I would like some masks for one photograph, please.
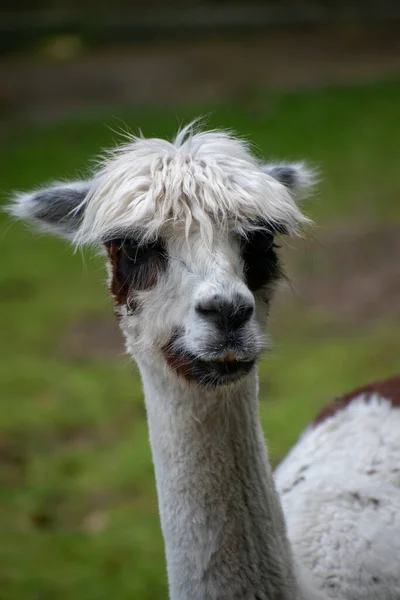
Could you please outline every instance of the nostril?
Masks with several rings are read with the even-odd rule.
[[[215,306],[208,304],[204,304],[200,303],[196,305],[195,309],[198,315],[204,318],[210,318],[215,316],[219,314],[219,309]]]
[[[223,329],[234,330],[239,328],[247,323],[253,315],[254,311],[254,305],[239,297],[233,301],[228,300],[216,295],[212,297],[198,301],[195,307],[196,313],[203,319],[214,322],[218,326]]]
[[[236,310],[232,314],[230,320],[232,325],[236,327],[243,325],[249,321],[253,315],[254,311],[254,307],[249,304],[245,304],[247,305],[242,305],[238,306]]]
[[[195,307],[196,312],[203,316],[211,316],[216,314],[219,312],[217,308],[209,306],[206,306],[199,304]]]
[[[241,310],[242,316],[245,321],[249,320],[252,316],[254,312],[254,307],[250,305],[246,306],[243,306]]]
[[[223,309],[224,303],[218,294],[211,297],[198,301],[195,307],[196,312],[203,317],[212,317],[218,315],[221,311]]]

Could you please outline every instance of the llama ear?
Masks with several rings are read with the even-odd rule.
[[[31,221],[42,229],[72,239],[77,231],[82,221],[85,208],[84,201],[90,189],[90,182],[79,181],[71,183],[55,183],[49,187],[33,192],[15,194],[6,210],[12,215],[20,219]]]
[[[266,173],[281,183],[297,198],[302,198],[306,196],[311,192],[313,187],[317,182],[317,175],[315,170],[302,163],[278,163],[276,164],[266,164],[261,167],[262,171]]]

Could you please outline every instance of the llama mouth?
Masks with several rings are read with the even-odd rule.
[[[239,358],[230,351],[224,357],[206,360],[184,350],[174,348],[172,344],[168,344],[164,349],[164,356],[168,365],[177,375],[190,381],[194,381],[198,384],[206,387],[226,385],[237,381],[249,373],[257,360],[253,357],[247,359]]]

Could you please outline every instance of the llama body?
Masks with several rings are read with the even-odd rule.
[[[301,557],[302,563],[312,571],[316,582],[331,598],[393,600],[400,598],[399,562],[400,558],[400,456],[399,443],[400,421],[400,376],[365,388],[348,395],[345,403],[331,404],[331,415],[322,414],[319,420],[308,428],[275,473],[275,479],[282,502],[290,539],[295,555]]]
[[[109,282],[117,316],[131,356],[137,361],[143,381],[165,548],[171,600],[322,600],[329,596],[351,600],[399,598],[400,571],[394,571],[399,559],[395,542],[384,544],[388,534],[387,520],[400,502],[400,486],[384,487],[385,510],[377,511],[370,551],[356,557],[340,514],[353,526],[351,540],[364,533],[364,512],[353,510],[358,501],[374,511],[380,497],[358,486],[352,491],[349,480],[360,469],[372,470],[367,452],[361,452],[357,469],[346,454],[354,442],[345,438],[355,427],[360,403],[352,405],[307,432],[275,474],[288,522],[289,538],[258,418],[257,358],[269,343],[265,331],[272,293],[281,271],[274,241],[276,234],[294,234],[298,226],[307,221],[294,202],[295,195],[305,193],[313,177],[302,165],[265,165],[253,157],[244,143],[222,132],[193,133],[187,128],[174,141],[135,139],[109,157],[88,182],[55,185],[42,191],[16,196],[11,212],[81,244],[90,243],[102,246],[108,258]],[[381,415],[388,414],[398,421],[400,412],[387,402],[378,405],[374,401],[363,405],[365,434],[357,431],[360,447],[385,435],[392,443],[381,448],[382,478],[400,462],[400,444],[396,446],[393,426]],[[375,556],[376,566],[374,585],[364,576]],[[393,520],[392,535],[400,539],[399,520]],[[352,492],[352,509],[345,504]],[[337,544],[344,552],[335,554]]]

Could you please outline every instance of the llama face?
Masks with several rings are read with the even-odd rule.
[[[224,132],[193,133],[190,127],[182,131],[173,143],[164,140],[135,138],[109,156],[87,182],[59,183],[43,190],[16,196],[10,210],[13,215],[30,220],[73,241],[76,245],[93,244],[105,248],[108,259],[110,288],[119,321],[126,338],[128,350],[138,361],[163,365],[168,371],[185,380],[208,386],[234,382],[248,373],[265,345],[264,329],[271,293],[280,271],[273,243],[275,233],[293,234],[299,224],[307,221],[294,202],[294,195],[305,192],[311,182],[310,173],[303,165],[265,165],[253,156],[245,143]]]
[[[132,238],[110,240],[106,245],[109,261],[110,287],[119,321],[126,338],[129,351],[139,360],[162,359],[167,367],[180,377],[205,385],[220,385],[233,382],[249,372],[265,345],[266,338],[264,330],[268,305],[273,287],[280,271],[273,243],[273,236],[268,228],[260,228],[245,236],[236,232],[225,232],[209,247],[199,232],[193,232],[188,238],[181,233],[143,243]]]

